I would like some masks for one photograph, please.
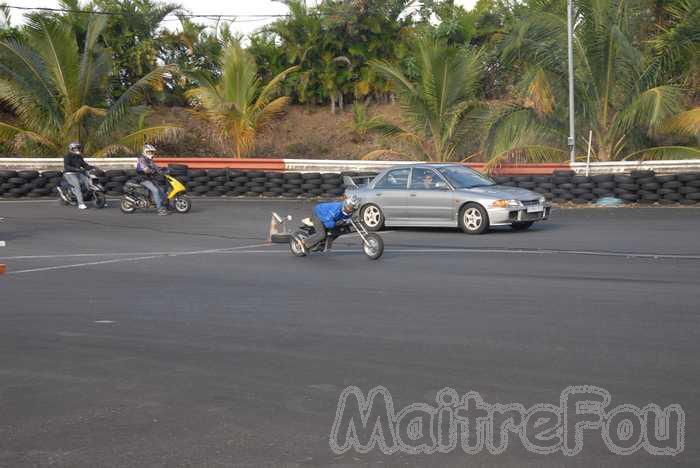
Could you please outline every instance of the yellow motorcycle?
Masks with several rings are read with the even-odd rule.
[[[151,195],[149,190],[139,183],[131,181],[127,181],[124,186],[124,192],[120,201],[120,208],[122,212],[128,214],[132,213],[137,209],[146,209],[155,205],[151,199]],[[185,196],[186,186],[168,174],[164,174],[167,186],[167,195],[166,206],[181,214],[189,212],[191,208],[191,200]]]

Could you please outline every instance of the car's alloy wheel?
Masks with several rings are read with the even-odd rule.
[[[384,221],[383,215],[379,207],[375,205],[371,204],[363,207],[362,212],[362,221],[369,231],[378,231],[383,227]]]
[[[484,208],[479,205],[474,203],[469,203],[461,211],[460,222],[460,226],[465,233],[470,234],[480,234],[486,231],[489,226],[489,222],[488,215]]]

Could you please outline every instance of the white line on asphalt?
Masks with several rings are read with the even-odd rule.
[[[508,254],[543,255],[555,255],[559,254],[568,255],[600,256],[605,257],[617,257],[651,259],[669,259],[700,260],[700,255],[694,255],[631,253],[592,251],[564,250],[538,250],[516,249],[458,249],[448,248],[446,249],[386,249],[385,253],[445,254],[466,253],[474,253],[481,254],[485,253]],[[222,253],[241,254],[289,254],[289,250],[279,250],[271,249],[269,250],[244,250],[233,252],[224,252]],[[361,253],[359,248],[354,250],[348,249],[334,249],[330,253]]]
[[[31,269],[12,271],[7,272],[10,275],[48,271],[66,269],[76,268],[99,265],[117,263],[152,259],[157,258],[163,258],[163,256],[148,256],[144,257],[134,257],[101,261],[76,264],[54,266]]]
[[[141,256],[115,259],[75,264],[53,266],[13,271],[6,272],[11,275],[47,271],[78,268],[92,266],[107,264],[127,262],[147,260],[158,258],[179,257],[179,256],[194,255],[216,253],[232,253],[237,250],[256,248],[264,246],[271,245],[266,243],[257,244],[217,249],[200,250],[183,252],[175,252],[159,254],[150,254],[146,256]]]

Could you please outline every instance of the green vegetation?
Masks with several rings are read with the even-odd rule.
[[[256,135],[289,105],[323,106],[330,115],[352,109],[352,122],[342,127],[359,142],[365,143],[373,132],[384,136],[378,140],[383,151],[432,160],[483,160],[494,166],[506,161],[551,161],[567,158],[566,0],[481,0],[469,11],[449,0],[324,0],[315,8],[300,0],[285,0],[289,13],[245,38],[236,36],[227,22],[201,24],[178,4],[147,0],[97,0],[82,4],[77,0],[62,0],[63,12],[27,13],[22,27],[12,21],[20,12],[0,6],[0,150],[24,154],[60,154],[67,140],[80,139],[95,155],[132,151],[141,141],[173,138],[178,128],[165,122],[149,128],[145,117],[153,106],[188,106],[207,118],[215,135],[238,157],[256,154]],[[579,153],[588,146],[589,131],[594,160],[700,157],[700,0],[575,0],[576,109]],[[375,104],[399,102],[402,123],[391,124],[376,115]]]
[[[0,121],[0,140],[13,143],[15,147],[37,154],[62,154],[70,141],[81,141],[90,154],[101,155],[133,151],[143,145],[145,141],[157,141],[174,136],[178,128],[167,125],[146,128],[143,123],[147,109],[135,104],[143,91],[158,85],[167,71],[167,67],[157,67],[131,85],[115,100],[109,99],[107,86],[112,66],[110,53],[98,42],[107,23],[104,16],[90,18],[85,26],[85,38],[79,45],[72,29],[61,19],[32,16],[22,31],[22,40],[0,40],[0,100],[18,117],[16,125]]]

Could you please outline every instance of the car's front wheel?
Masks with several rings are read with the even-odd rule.
[[[468,234],[483,234],[489,227],[489,219],[488,214],[484,208],[480,205],[475,203],[468,203],[460,209],[459,224],[461,229]]]
[[[381,230],[384,225],[385,219],[383,214],[381,210],[377,205],[372,204],[368,204],[361,208],[361,214],[360,212],[362,222],[369,231],[377,231]]]

